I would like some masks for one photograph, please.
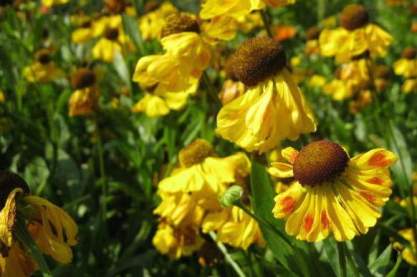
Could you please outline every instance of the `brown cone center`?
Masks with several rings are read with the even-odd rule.
[[[110,40],[117,40],[119,34],[119,30],[116,28],[110,28],[105,31],[105,37]]]
[[[273,76],[285,67],[286,63],[286,56],[283,47],[276,41],[267,37],[259,37],[250,39],[242,43],[236,51],[231,55],[226,64],[226,73],[234,80],[239,80],[247,86],[254,86],[263,81]]]
[[[87,68],[79,68],[71,77],[71,84],[74,89],[80,89],[94,85],[96,78],[95,73],[91,70]]]
[[[406,59],[412,59],[416,58],[417,54],[417,50],[416,48],[408,47],[409,48],[405,48],[402,52],[401,56]]]
[[[194,32],[199,33],[200,29],[198,21],[194,18],[186,14],[182,13],[178,13],[174,12],[167,16],[166,20],[166,24],[162,31],[162,37],[164,37],[173,34],[185,32]]]
[[[347,6],[343,9],[343,10],[340,16],[340,22],[341,26],[348,30],[354,30],[362,27],[366,25],[369,21],[369,15],[367,11],[364,6],[357,4],[352,4]]]
[[[294,178],[299,181],[302,185],[315,186],[327,181],[330,181],[341,174],[347,166],[349,160],[348,156],[341,146],[328,140],[322,140],[313,142],[302,148],[294,162],[293,168],[294,174]]]
[[[182,167],[189,167],[195,164],[198,164],[204,161],[204,159],[210,156],[213,156],[214,152],[214,151],[212,147],[209,143],[204,140],[200,139],[197,139],[179,152],[179,161]]]

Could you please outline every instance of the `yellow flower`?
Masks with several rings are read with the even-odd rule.
[[[122,50],[131,48],[131,44],[128,38],[124,33],[122,23],[122,19],[120,15],[115,15],[111,16],[105,16],[101,18],[95,22],[92,29],[94,36],[99,36],[100,38],[95,45],[92,50],[92,54],[94,59],[101,60],[105,62],[113,62],[114,57],[118,53],[122,53]]]
[[[92,25],[93,24],[89,21],[86,21],[77,28],[72,32],[71,37],[72,42],[77,43],[83,43],[93,38],[94,36],[94,31]]]
[[[27,277],[31,276],[36,271],[37,267],[36,263],[27,255],[16,242],[8,251],[8,255],[6,257],[0,256],[0,275],[8,277],[8,276],[19,277]]]
[[[308,82],[309,86],[314,87],[320,88],[324,86],[326,83],[326,79],[325,77],[320,75],[314,74],[315,75],[311,76]]]
[[[43,83],[52,81],[59,78],[62,78],[64,75],[63,71],[57,67],[53,61],[51,61],[51,54],[49,49],[40,49],[36,54],[36,60],[31,65],[27,66],[23,69],[23,75],[28,82],[39,82]]]
[[[66,265],[71,262],[73,256],[71,247],[77,244],[77,238],[78,227],[72,218],[62,209],[42,198],[35,196],[26,196],[23,200],[35,210],[35,214],[29,223],[28,228],[34,240],[42,252],[50,256],[55,260]]]
[[[411,265],[416,266],[417,266],[417,257],[416,253],[417,249],[416,242],[414,238],[414,236],[412,228],[407,228],[409,229],[404,229],[400,231],[399,230],[399,235],[403,237],[405,239],[410,243],[410,246],[405,247],[399,243],[397,242],[394,243],[394,247],[400,250],[402,256],[405,261]]]
[[[139,28],[143,39],[148,40],[155,39],[159,39],[161,36],[161,32],[165,25],[165,20],[168,15],[177,11],[175,7],[168,1],[161,4],[160,7],[155,10],[149,12],[142,16],[139,20]]]
[[[230,102],[243,94],[245,90],[245,87],[243,83],[234,81],[229,79],[224,82],[223,85],[221,92],[219,93],[219,97],[223,105],[224,105]]]
[[[374,57],[384,56],[388,47],[392,42],[392,36],[376,25],[369,22],[369,15],[363,6],[354,4],[345,7],[341,15],[341,27],[334,29],[324,29],[321,33],[319,39],[320,50],[322,55],[330,57],[335,56],[338,62],[345,62],[356,56],[360,55],[367,51]]]
[[[261,231],[258,224],[254,219],[239,208],[234,206],[234,207],[227,208],[217,212],[209,213],[205,218],[202,226],[203,232],[207,233],[213,231],[217,233],[217,240],[230,245],[234,247],[241,248],[245,250],[252,244],[264,245],[264,242]]]
[[[4,103],[6,101],[6,97],[4,92],[0,89],[0,103]]]
[[[72,94],[69,100],[69,116],[84,116],[92,114],[95,110],[97,106],[98,102],[99,93],[95,87],[86,87],[86,88],[75,90]]]
[[[374,149],[363,154],[358,155],[350,159],[344,149],[337,144],[327,140],[322,140],[308,144],[299,152],[292,148],[287,148],[282,151],[282,155],[287,159],[289,163],[278,162],[272,163],[268,170],[271,175],[280,178],[294,178],[295,182],[284,192],[279,194],[275,198],[275,206],[273,210],[274,217],[285,218],[286,222],[285,228],[287,233],[294,236],[298,239],[315,242],[324,239],[331,233],[337,241],[351,240],[355,235],[367,233],[368,229],[375,225],[381,214],[381,208],[390,196],[392,183],[389,172],[389,167],[397,160],[394,154],[382,148]]]
[[[394,63],[394,70],[395,74],[402,76],[406,78],[412,78],[417,77],[417,58],[416,60],[417,53],[417,49],[411,48],[407,48],[405,49],[404,49],[402,54],[402,58],[398,60]]]
[[[70,246],[76,245],[77,226],[70,216],[63,210],[44,199],[36,196],[29,195],[29,189],[25,181],[15,174],[7,171],[2,171],[0,174],[0,186],[2,190],[0,194],[0,204],[2,207],[0,214],[0,272],[1,276],[20,276],[24,277],[29,276],[35,271],[37,267],[34,261],[30,257],[30,252],[26,253],[21,247],[21,243],[16,239],[15,228],[16,222],[23,222],[23,226],[27,226],[28,231],[41,251],[46,254],[50,255],[59,262],[64,263],[69,263],[72,258],[72,252]],[[17,197],[22,199],[17,206]]]
[[[200,249],[204,242],[196,229],[189,226],[180,228],[172,226],[162,221],[158,226],[157,231],[153,238],[152,243],[160,253],[167,255],[172,259],[178,259],[184,256],[190,256],[194,252]]]
[[[297,139],[300,134],[313,132],[317,128],[312,114],[304,99],[302,94],[289,72],[285,67],[285,56],[281,47],[270,38],[255,38],[244,43],[228,61],[227,69],[230,76],[244,83],[249,88],[243,95],[223,106],[218,115],[216,133],[225,139],[233,142],[248,151],[266,152],[276,147],[283,139]]]
[[[51,7],[57,5],[61,5],[65,4],[69,2],[69,0],[42,0],[42,5],[47,7]]]
[[[210,19],[215,17],[224,15],[236,18],[250,14],[252,11],[259,10],[265,8],[265,5],[269,5],[273,7],[279,7],[295,3],[295,0],[231,0],[227,1],[221,0],[206,0],[202,5],[200,13],[200,17],[203,19]]]
[[[69,116],[84,116],[92,114],[94,112],[98,105],[99,92],[95,86],[96,78],[95,73],[91,70],[87,68],[80,68],[72,74],[71,79],[71,85],[75,90],[70,97],[69,102]]]
[[[143,112],[150,117],[159,117],[168,114],[170,110],[179,110],[183,108],[186,104],[188,98],[190,94],[186,92],[180,92],[176,93],[169,92],[165,93],[161,93],[161,95],[157,95],[150,93],[146,93],[144,97],[141,99],[133,106],[132,111],[136,113]]]
[[[369,105],[372,101],[372,95],[371,91],[367,89],[363,89],[363,90],[356,91],[354,96],[352,100],[349,104],[349,110],[351,113],[355,113],[359,112],[365,107]]]
[[[334,100],[338,101],[342,101],[346,99],[350,98],[353,96],[353,92],[351,86],[349,86],[346,82],[339,79],[335,79],[324,85],[324,86],[323,90],[326,94],[331,96]]]
[[[411,79],[409,79],[405,80],[401,88],[401,90],[402,92],[407,94],[409,93],[416,92],[417,90],[417,79],[415,78]]]

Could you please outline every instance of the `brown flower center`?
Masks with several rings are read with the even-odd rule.
[[[162,37],[164,37],[173,34],[184,32],[194,32],[199,33],[200,29],[198,21],[194,18],[184,13],[172,13],[167,16],[166,20],[166,24],[162,31]]]
[[[207,142],[206,141],[201,139],[197,139],[179,152],[179,161],[181,166],[184,167],[189,167],[195,164],[201,163],[206,158],[213,155],[214,153],[212,146]]]
[[[302,148],[294,162],[293,168],[294,174],[294,178],[299,181],[303,185],[314,186],[333,179],[342,173],[348,164],[349,158],[348,156],[341,146],[328,140],[321,140],[319,141],[313,142]]]
[[[46,65],[47,64],[51,61],[50,52],[50,51],[46,49],[41,49],[43,50],[39,50],[36,54],[36,59],[37,59],[39,63]]]
[[[71,84],[74,89],[80,89],[92,86],[95,83],[96,79],[95,73],[91,70],[87,68],[81,68],[76,71],[76,72],[72,74],[71,79]]]
[[[375,78],[388,79],[391,77],[391,71],[389,67],[385,65],[378,65],[373,69]]]
[[[116,28],[108,28],[105,32],[104,36],[108,39],[111,40],[117,40],[119,34],[119,30]]]
[[[17,188],[21,188],[25,194],[30,192],[29,187],[25,181],[18,175],[9,171],[3,170],[1,170],[0,173],[0,208],[1,210],[4,206],[9,195],[13,190]]]
[[[417,50],[416,48],[408,47],[406,48],[402,51],[402,52],[401,56],[406,59],[412,59],[416,58],[417,54]]]
[[[127,5],[124,0],[105,0],[104,3],[106,7],[109,12],[114,14],[118,14],[122,13],[125,9]]]
[[[348,30],[354,30],[364,26],[369,22],[369,15],[367,11],[364,6],[357,4],[350,4],[344,8],[340,16],[340,22],[342,27]]]
[[[253,38],[243,42],[235,52],[228,60],[226,64],[226,71],[233,80],[238,80],[248,86],[254,86],[270,77],[271,77],[284,68],[286,64],[286,58],[284,50],[279,42],[267,37],[259,37],[257,38]]]
[[[321,31],[321,29],[315,26],[311,27],[307,30],[306,35],[307,40],[317,40],[319,38]]]

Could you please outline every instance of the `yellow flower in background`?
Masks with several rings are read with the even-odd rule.
[[[393,66],[394,66],[394,70],[395,74],[402,76],[406,78],[410,78],[417,77],[417,49],[409,47],[409,48],[404,49],[402,53],[402,58],[396,61]]]
[[[71,37],[72,42],[77,43],[83,43],[90,40],[94,37],[94,31],[92,25],[93,23],[90,21],[85,21],[72,32]]]
[[[86,68],[81,68],[72,74],[71,79],[71,83],[74,91],[70,97],[68,105],[69,105],[69,116],[87,116],[93,113],[96,109],[98,105],[98,99],[100,94],[95,85],[96,79],[95,73],[91,70]]]
[[[121,53],[125,50],[129,50],[132,46],[128,38],[125,34],[123,28],[122,21],[122,17],[119,15],[114,15],[110,16],[104,16],[98,19],[93,25],[93,35],[96,37],[100,37],[93,48],[92,51],[93,58],[107,62],[113,62],[114,57],[117,53]]]
[[[64,210],[44,199],[36,196],[26,196],[23,200],[34,209],[35,213],[28,225],[29,232],[31,233],[32,237],[42,252],[51,256],[55,260],[63,264],[67,264],[71,262],[73,256],[71,246],[75,246],[77,243],[77,239],[78,227],[74,221]]]
[[[306,33],[306,39],[307,39],[304,51],[307,55],[311,55],[320,54],[319,38],[321,31],[321,29],[317,27],[313,26],[308,29]]]
[[[310,77],[308,81],[308,85],[312,87],[319,88],[323,87],[326,83],[326,81],[327,81],[325,77],[317,74],[314,74],[314,75]]]
[[[368,59],[356,59],[351,61],[350,61],[341,65],[338,74],[339,79],[345,82],[354,89],[362,89],[368,87],[370,82],[370,73],[368,67]]]
[[[63,71],[57,67],[55,63],[52,60],[51,55],[51,51],[48,49],[40,49],[36,54],[36,60],[30,65],[25,67],[22,73],[25,78],[28,82],[38,82],[43,83],[52,81],[63,77],[64,75]]]
[[[352,101],[349,102],[349,111],[352,113],[357,113],[367,106],[372,102],[372,92],[368,89],[364,89],[362,90],[356,91],[353,98],[352,97]]]
[[[332,97],[332,99],[336,100],[337,101],[342,101],[346,99],[351,98],[353,95],[352,87],[347,84],[346,82],[339,79],[335,79],[324,85],[323,89],[324,93]]]
[[[243,95],[223,106],[218,115],[216,133],[223,138],[233,142],[248,151],[266,152],[276,147],[283,139],[297,139],[300,134],[314,132],[316,128],[315,120],[300,91],[289,72],[285,67],[286,61],[284,52],[278,43],[268,38],[262,37],[249,40],[243,43],[236,52],[228,61],[227,70],[231,77],[244,83],[249,88]]]
[[[264,242],[260,228],[257,222],[240,208],[233,206],[235,207],[226,208],[221,211],[209,213],[204,219],[202,226],[203,232],[208,233],[212,231],[216,232],[217,236],[217,240],[230,245],[234,247],[246,250],[251,244],[257,244],[263,247]]]
[[[401,255],[405,261],[411,265],[416,266],[417,266],[417,257],[416,253],[417,249],[417,245],[415,240],[412,228],[407,228],[409,229],[404,229],[398,232],[401,237],[402,237],[410,243],[410,246],[404,246],[400,243],[398,242],[394,242],[394,248],[398,249],[401,253]]]
[[[153,238],[152,242],[156,249],[161,253],[167,255],[172,259],[178,259],[184,256],[189,256],[196,251],[200,249],[204,242],[204,241],[199,234],[197,229],[190,227],[181,227],[183,228],[174,227],[162,221],[158,226],[157,232]]]
[[[0,103],[4,103],[6,101],[6,97],[4,92],[0,89]]]
[[[64,210],[42,198],[35,196],[29,194],[29,188],[25,181],[15,174],[7,171],[0,171],[0,180],[2,191],[0,198],[0,204],[2,208],[0,212],[0,270],[1,276],[20,276],[24,277],[29,276],[37,269],[37,265],[30,256],[30,252],[23,248],[15,233],[18,222],[23,222],[23,226],[26,226],[29,232],[37,246],[44,254],[50,255],[55,260],[62,263],[69,263],[72,259],[72,251],[70,247],[77,244],[76,236],[78,231],[76,223]],[[18,197],[21,201],[17,201]]]
[[[172,13],[178,11],[169,1],[165,1],[156,9],[152,9],[148,4],[148,9],[152,10],[148,12],[139,19],[139,29],[144,40],[159,39],[161,36],[162,31],[165,25],[165,21],[167,16]],[[153,2],[148,2],[151,3]]]
[[[341,27],[334,29],[324,29],[321,33],[319,39],[320,51],[323,56],[332,57],[334,56],[338,62],[345,62],[356,56],[360,55],[367,51],[368,51],[372,57],[376,57],[385,56],[387,49],[393,40],[390,34],[389,34],[375,24],[369,22],[369,15],[366,9],[362,5],[352,4],[345,7],[340,16]]]
[[[283,149],[282,154],[289,163],[278,162],[272,163],[268,170],[271,175],[280,178],[294,178],[295,182],[284,192],[279,194],[275,198],[275,206],[272,212],[276,218],[284,218],[286,222],[285,228],[287,233],[294,236],[298,239],[314,242],[324,239],[331,233],[337,241],[350,240],[357,235],[367,233],[369,228],[374,226],[381,215],[381,208],[391,195],[392,182],[390,177],[389,168],[396,160],[395,154],[382,148],[375,149],[356,156],[350,159],[344,149],[339,145],[327,140],[321,140],[309,144],[300,151],[290,148]]]
[[[411,79],[406,79],[401,87],[401,91],[406,94],[416,92],[417,90],[417,79],[415,78]]]
[[[219,16],[223,16],[223,15],[232,17],[237,18],[248,15],[253,11],[263,9],[267,5],[274,7],[280,7],[291,4],[295,3],[295,0],[231,0],[227,1],[221,0],[206,0],[202,5],[200,13],[200,17],[203,19],[210,19]]]
[[[49,7],[47,8],[52,7],[56,5],[61,5],[65,4],[69,2],[69,0],[42,0],[42,5],[47,7]]]

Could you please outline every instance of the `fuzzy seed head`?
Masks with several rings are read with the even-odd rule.
[[[50,52],[48,49],[41,49],[36,53],[36,57],[37,61],[44,65],[49,63],[51,61]]]
[[[72,74],[71,79],[71,84],[74,89],[80,89],[92,86],[95,82],[96,81],[96,77],[95,73],[91,70],[87,68],[81,68]]]
[[[319,38],[321,31],[321,29],[315,26],[311,27],[307,30],[306,35],[307,40],[317,40]]]
[[[401,56],[406,59],[411,59],[409,60],[416,58],[417,54],[417,49],[412,47],[408,47],[406,48],[402,51],[402,52]]]
[[[227,74],[234,80],[239,80],[247,86],[254,86],[263,81],[273,76],[285,67],[286,63],[286,58],[284,50],[279,42],[267,37],[259,37],[250,39],[242,43],[236,51],[229,58],[225,67]]]
[[[313,142],[302,148],[294,162],[293,169],[295,179],[299,181],[302,185],[315,186],[327,181],[330,181],[342,173],[348,164],[349,157],[341,146],[328,140],[322,140]]]
[[[119,35],[119,30],[116,28],[110,28],[106,30],[104,36],[108,39],[113,41],[117,40],[117,39]]]
[[[214,154],[214,151],[211,145],[206,141],[201,139],[197,139],[179,152],[179,161],[181,166],[186,168],[196,164],[198,164],[204,161],[204,159]]]
[[[198,21],[194,18],[184,13],[172,13],[167,16],[166,20],[166,24],[162,31],[162,37],[164,37],[173,34],[184,32],[194,32],[199,33],[200,29]]]
[[[340,16],[340,22],[342,27],[346,29],[351,31],[357,29],[366,25],[369,21],[369,15],[367,11],[364,6],[357,4],[350,4],[345,7],[342,12]]]
[[[385,79],[389,79],[391,76],[391,70],[388,66],[384,65],[380,64],[382,65],[377,65],[374,69],[374,74],[375,78]]]

